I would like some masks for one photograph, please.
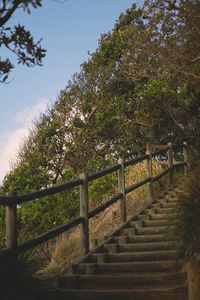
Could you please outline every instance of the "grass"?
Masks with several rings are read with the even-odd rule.
[[[38,272],[41,276],[47,277],[65,273],[70,270],[70,267],[81,255],[80,234],[79,227],[72,232],[68,235],[67,233],[57,240],[56,244],[51,253],[51,258],[47,265]],[[120,223],[119,212],[119,203],[116,203],[111,206],[90,220],[90,240],[91,244],[100,243],[112,232],[119,227]],[[127,195],[126,204],[127,202],[127,218],[129,218],[140,209],[148,203],[147,190],[147,186],[145,185],[132,192]],[[126,173],[126,187],[142,180],[146,177],[146,170],[145,161],[136,165],[129,169]],[[163,167],[156,161],[153,165],[153,170],[154,176],[160,173]],[[162,179],[159,185],[157,182],[154,186],[155,194],[158,195],[158,194],[165,184]],[[164,181],[167,181],[166,177]]]
[[[44,277],[49,276],[53,276],[56,274],[60,274],[64,273],[69,266],[79,257],[82,255],[80,240],[80,234],[79,229],[75,229],[74,232],[69,235],[65,234],[62,235],[58,240],[55,247],[54,248],[51,253],[51,258],[49,262],[47,265],[36,273],[38,276],[42,276]]]
[[[80,230],[78,226],[69,232],[63,234],[56,238],[45,243],[30,251],[25,253],[23,258],[32,269],[32,273],[34,273],[37,278],[44,278],[53,277],[67,272],[70,270],[70,266],[82,255],[80,240]],[[112,232],[118,228],[120,224],[119,211],[119,202],[117,202],[90,220],[90,244],[100,243]],[[126,199],[127,207],[127,218],[129,219],[131,216],[148,203],[147,190],[147,184],[128,194]],[[146,166],[144,161],[126,170],[126,187],[138,182],[146,178]],[[168,180],[167,178],[164,178],[154,185],[154,196],[157,196]],[[158,174],[162,171],[162,165],[157,161],[153,163],[153,174],[154,176]],[[99,197],[97,203],[93,198],[93,202],[90,206],[90,209],[99,204]],[[109,199],[111,196],[109,189],[108,195],[103,199]],[[114,193],[118,192],[117,187],[114,190],[111,184],[111,187]]]

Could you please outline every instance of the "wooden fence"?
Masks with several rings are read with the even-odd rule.
[[[173,169],[184,166],[185,174],[187,174],[188,160],[188,147],[186,142],[181,145],[177,145],[182,147],[183,153],[184,161],[173,163],[173,152],[178,147],[169,143],[166,145],[152,145],[148,144],[146,148],[146,154],[140,156],[136,158],[130,156],[129,158],[123,159],[119,159],[117,164],[103,170],[90,175],[85,173],[81,174],[79,178],[60,185],[22,195],[19,196],[11,192],[6,196],[0,198],[0,205],[6,206],[6,248],[0,250],[0,254],[7,253],[14,253],[17,255],[21,252],[28,250],[61,234],[78,225],[81,225],[81,238],[83,253],[87,254],[90,248],[89,241],[89,219],[95,216],[106,209],[106,208],[119,201],[120,205],[120,220],[122,224],[126,221],[126,195],[136,189],[146,184],[147,184],[149,202],[153,200],[153,183],[157,181],[168,174],[169,178],[169,184],[173,183]],[[17,205],[27,202],[37,200],[43,197],[55,194],[75,188],[76,187],[80,187],[80,216],[65,224],[56,227],[40,235],[20,244],[17,243]],[[111,198],[89,212],[89,205],[88,187],[90,182],[113,172],[118,172],[118,192]],[[125,182],[125,169],[138,163],[143,161],[146,160],[146,167],[147,177],[143,180],[126,187]],[[152,162],[153,158],[157,160],[163,155],[167,156],[167,166],[159,175],[153,176]],[[151,151],[156,148],[158,150]]]

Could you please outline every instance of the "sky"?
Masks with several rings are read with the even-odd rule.
[[[0,84],[0,182],[12,166],[16,158],[17,151],[32,124],[33,120],[37,119],[41,112],[45,112],[47,106],[52,106],[58,96],[60,91],[66,87],[68,81],[75,72],[79,72],[81,63],[88,59],[88,51],[93,52],[97,48],[100,35],[111,30],[121,12],[123,12],[134,3],[142,4],[142,0],[135,1],[129,0],[43,0],[43,7],[36,10],[32,10],[31,14],[26,14],[22,11],[18,11],[7,24],[9,26],[15,25],[19,23],[25,25],[26,29],[30,30],[35,40],[42,38],[41,46],[48,50],[42,67],[27,68],[18,64],[10,75],[10,84]],[[0,49],[0,57],[6,57],[10,54]],[[13,60],[15,63],[15,58],[11,56]]]

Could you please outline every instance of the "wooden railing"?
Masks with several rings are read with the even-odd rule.
[[[173,184],[173,172],[174,168],[178,168],[184,165],[185,174],[187,174],[188,160],[188,150],[187,143],[183,143],[182,145],[184,161],[178,162],[174,164],[173,159],[173,152],[177,146],[170,143],[166,145],[152,145],[148,144],[146,148],[146,154],[133,158],[119,159],[117,164],[88,176],[86,173],[81,174],[79,179],[76,179],[60,185],[19,196],[11,192],[6,196],[0,198],[0,205],[6,206],[6,248],[0,250],[0,254],[13,253],[18,254],[21,252],[28,250],[61,234],[78,225],[81,225],[81,239],[83,252],[84,254],[88,253],[90,248],[89,241],[89,219],[92,218],[116,202],[120,201],[120,220],[122,224],[126,221],[126,195],[131,192],[144,185],[147,184],[148,194],[148,200],[152,201],[154,197],[153,183],[157,181],[164,176],[169,175],[169,183]],[[37,200],[43,197],[55,194],[72,189],[80,186],[80,216],[65,224],[56,227],[38,236],[20,244],[17,243],[17,205],[27,202]],[[118,192],[111,198],[89,212],[89,203],[88,188],[90,182],[113,172],[118,172]],[[125,184],[125,169],[138,163],[143,161],[146,160],[146,167],[147,177],[143,180],[126,187]],[[153,176],[152,159],[159,160],[159,156],[164,154],[167,155],[167,167],[159,175]],[[156,148],[158,150],[151,151]]]

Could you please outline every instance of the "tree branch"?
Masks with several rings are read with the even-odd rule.
[[[0,27],[2,27],[10,18],[17,8],[22,2],[21,0],[17,0],[15,1],[14,1],[13,5],[1,19],[0,17]]]
[[[197,57],[191,60],[191,63],[193,63],[199,60],[200,60],[200,56],[198,57]]]

